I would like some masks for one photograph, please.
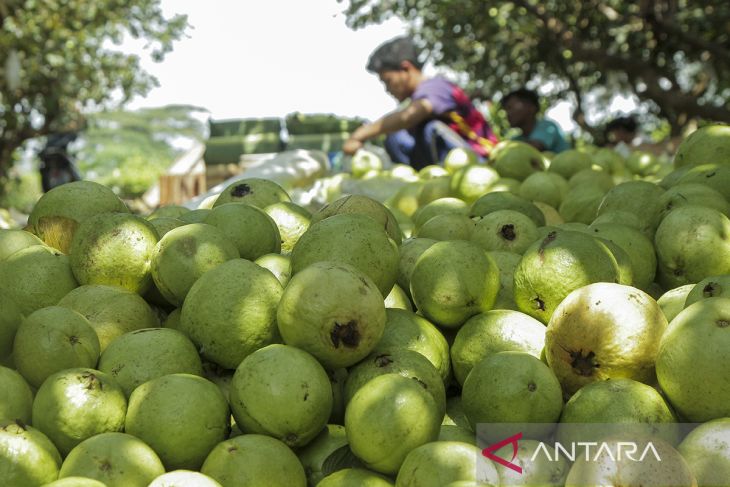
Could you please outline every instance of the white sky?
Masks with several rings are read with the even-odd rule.
[[[173,104],[191,104],[208,109],[214,119],[280,116],[296,111],[308,113],[333,113],[343,116],[361,116],[371,120],[396,107],[395,99],[386,94],[377,77],[365,71],[366,60],[375,47],[386,40],[406,32],[404,24],[395,18],[383,24],[355,31],[347,28],[343,13],[344,5],[333,0],[211,0],[161,0],[165,14],[183,13],[188,15],[189,37],[178,41],[162,63],[153,63],[142,43],[129,41],[122,46],[122,51],[140,53],[144,69],[158,78],[161,87],[152,90],[146,98],[136,98],[128,107],[132,109]]]

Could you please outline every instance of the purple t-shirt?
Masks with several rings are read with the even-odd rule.
[[[432,106],[435,117],[443,121],[469,143],[472,148],[480,155],[487,156],[493,146],[498,141],[490,126],[482,115],[474,106],[471,101],[462,89],[441,76],[422,80],[412,95],[412,100],[427,99]]]

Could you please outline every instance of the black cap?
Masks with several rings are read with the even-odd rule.
[[[401,61],[410,61],[416,68],[421,69],[423,65],[419,60],[419,51],[411,39],[407,37],[398,37],[381,44],[371,55],[368,61],[366,69],[370,72],[375,73],[388,70],[397,70],[401,68]]]

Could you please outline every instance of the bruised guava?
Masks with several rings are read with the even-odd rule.
[[[556,309],[547,327],[545,349],[547,362],[558,378],[566,394],[572,394],[585,385],[596,381],[621,378],[628,378],[651,384],[656,379],[654,367],[661,337],[667,327],[667,321],[660,307],[653,298],[641,290],[628,286],[612,283],[595,283],[580,288],[570,293]]]
[[[206,457],[217,444],[225,440],[229,432],[229,407],[224,395],[215,384],[199,376],[176,373],[155,378],[137,387],[131,394],[124,427],[125,432],[134,435],[152,447],[168,470],[181,469],[199,469]]]
[[[29,217],[28,222],[34,233],[49,246],[59,249],[62,253],[67,253],[77,226],[93,216],[103,213],[131,213],[123,202],[109,187],[90,181],[77,181],[58,186],[43,194],[34,206]]]
[[[24,319],[17,331],[13,348],[13,357],[17,369],[32,386],[37,388],[51,375],[59,371],[75,367],[95,367],[99,358],[100,348],[98,337],[86,318],[71,309],[58,306],[39,309]]]
[[[473,481],[483,485],[499,485],[499,476],[494,464],[482,455],[480,449],[473,445],[455,441],[438,441],[428,443],[412,450],[406,457],[397,475],[396,484],[399,487],[441,487],[457,481]]]
[[[39,388],[33,404],[32,418],[34,426],[45,433],[54,443],[65,457],[79,443],[100,433],[122,431],[127,410],[127,401],[122,390],[110,376],[102,372],[88,368],[70,368],[52,375]]]
[[[75,447],[66,457],[61,467],[59,478],[75,476],[90,478],[101,481],[108,487],[147,487],[151,481],[165,473],[164,467],[154,450],[141,440],[129,434],[116,432],[98,434],[85,440]]]
[[[81,285],[95,284],[114,285],[142,294],[152,285],[152,279],[150,271],[152,254],[159,237],[153,225],[143,218],[138,216],[124,213],[107,213],[93,216],[80,224],[74,235],[70,248],[70,262],[75,277]]]
[[[344,390],[345,402],[348,403],[360,388],[374,378],[386,374],[397,374],[418,381],[433,397],[443,416],[445,412],[446,403],[444,383],[437,369],[422,355],[417,352],[405,349],[394,349],[387,352],[378,352],[374,353],[353,367],[349,371]]]
[[[247,203],[262,209],[269,205],[284,201],[291,201],[290,197],[284,189],[276,183],[270,180],[257,178],[245,178],[230,184],[218,197],[213,205],[213,209],[226,203],[235,202]]]
[[[99,340],[100,351],[103,352],[111,341],[125,333],[144,328],[159,327],[159,319],[150,306],[142,297],[135,293],[115,286],[95,285],[86,285],[77,288],[67,294],[59,301],[58,306],[69,308],[83,315],[95,331]]]
[[[470,316],[492,309],[499,289],[499,270],[491,257],[480,247],[472,242],[462,241],[445,241],[436,243],[426,250],[418,259],[411,275],[411,292],[415,305],[422,314],[437,325],[454,328],[461,326]]]
[[[112,376],[124,391],[128,398],[135,388],[148,381],[167,374],[184,373],[202,376],[203,372],[201,361],[195,346],[184,334],[177,330],[169,328],[147,328],[126,333],[111,342],[99,359],[98,369]]]
[[[380,473],[391,474],[397,473],[406,456],[415,448],[437,439],[442,417],[438,406],[432,397],[418,381],[395,374],[387,374],[376,377],[362,386],[350,400],[345,413],[345,426],[348,440],[353,453],[364,462],[367,467]]]
[[[372,280],[365,274],[350,265],[325,261],[313,264],[293,276],[282,296],[277,311],[278,328],[285,343],[308,351],[329,368],[347,367],[360,361],[372,351],[382,336],[386,320],[384,298]]]
[[[384,228],[369,216],[356,213],[347,213],[332,216],[313,224],[300,238],[291,255],[293,276],[315,262],[326,261],[338,262],[350,265],[369,276],[375,283],[383,296],[387,296],[396,280],[398,271],[399,256],[398,245],[388,234]]]
[[[55,305],[69,292],[78,286],[72,271],[69,258],[57,250],[50,247],[36,245],[18,251],[4,260],[0,262],[0,291],[8,297],[17,307],[22,314],[26,316],[41,308]]]
[[[223,485],[234,485],[240,487],[306,487],[307,483],[305,472],[295,453],[281,441],[271,437],[257,434],[244,434],[219,443],[209,454],[199,472],[211,477]]]
[[[203,357],[229,369],[235,369],[245,357],[262,347],[280,341],[276,320],[277,308],[282,297],[283,287],[271,272],[245,259],[232,259],[202,275],[191,288],[182,307],[180,329],[183,333],[187,334],[200,350]]]
[[[537,227],[531,219],[522,213],[512,210],[498,210],[482,217],[477,221],[470,240],[488,251],[508,251],[521,255],[538,237]]]
[[[449,346],[445,338],[439,329],[425,318],[410,311],[398,309],[386,309],[387,319],[383,335],[373,351],[375,353],[406,349],[417,352],[427,358],[438,371],[443,381],[446,382],[450,372]]]
[[[715,297],[721,297],[730,298],[730,274],[724,274],[726,275],[710,276],[700,281],[690,289],[685,299],[684,308],[700,300]]]
[[[550,231],[544,239],[536,241],[526,250],[515,271],[513,293],[517,309],[547,324],[558,304],[572,291],[594,282],[618,282],[620,278],[618,264],[608,248],[592,236],[582,232],[558,230]]]
[[[312,215],[310,224],[314,224],[322,220],[338,214],[350,214],[354,213],[367,215],[373,219],[382,227],[384,227],[389,237],[393,239],[399,245],[402,239],[402,234],[397,221],[391,211],[381,203],[374,199],[364,195],[348,195],[334,201],[326,205]]]
[[[506,191],[500,191],[496,192],[490,192],[476,200],[472,205],[469,212],[470,217],[484,216],[495,211],[504,210],[512,210],[520,212],[531,218],[537,226],[541,226],[545,225],[545,217],[538,207],[534,205],[531,201]]]
[[[181,306],[192,285],[207,271],[229,260],[239,258],[239,252],[235,244],[220,230],[214,226],[202,223],[195,223],[176,228],[167,233],[156,245],[152,254],[152,275],[155,284],[164,297],[173,305]]]
[[[271,435],[292,447],[305,446],[320,433],[327,423],[332,409],[333,397],[329,378],[325,370],[313,356],[302,350],[287,345],[273,344],[256,351],[244,359],[236,370],[231,383],[230,402],[237,425],[245,432]]]
[[[455,379],[463,385],[466,378],[474,366],[482,360],[496,353],[504,351],[517,351],[526,352],[540,359],[545,343],[545,326],[533,318],[523,313],[510,310],[491,310],[470,318],[458,331],[450,350]]]
[[[279,253],[281,249],[281,238],[279,230],[274,220],[260,208],[244,203],[230,203],[217,206],[205,217],[204,223],[212,225],[217,228],[236,245],[241,258],[253,261],[263,255],[270,253]]]
[[[57,479],[62,459],[54,444],[39,430],[18,420],[0,422],[0,468],[3,484],[10,486],[43,485]]]

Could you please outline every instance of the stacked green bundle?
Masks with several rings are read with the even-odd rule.
[[[315,135],[343,133],[350,133],[365,122],[365,119],[355,118],[349,119],[330,114],[304,114],[295,112],[288,115],[285,120],[288,133],[291,135]]]
[[[278,152],[284,149],[280,134],[282,127],[282,120],[278,118],[262,118],[260,119],[237,119],[217,121],[209,120],[210,136],[207,142],[204,157],[206,164],[222,164],[238,162],[241,155],[245,154]]]
[[[263,118],[259,119],[236,119],[215,121],[209,119],[210,138],[223,136],[264,134],[279,134],[282,128],[282,120],[279,118]]]

